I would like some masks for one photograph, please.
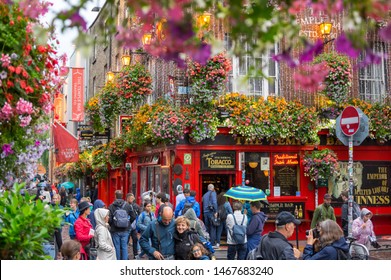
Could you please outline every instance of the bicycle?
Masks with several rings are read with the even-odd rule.
[[[369,251],[367,247],[365,245],[355,242],[357,240],[353,237],[347,237],[346,239],[349,244],[349,254],[351,255],[351,259],[354,260],[368,260],[369,258]]]

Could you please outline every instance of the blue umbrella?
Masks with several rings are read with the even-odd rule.
[[[65,183],[61,183],[60,186],[65,188],[66,189],[70,189],[74,188],[75,184],[74,186],[74,183],[70,182],[63,182]]]
[[[260,201],[266,203],[267,203],[267,197],[263,190],[248,186],[238,186],[236,187],[232,187],[223,195],[237,200],[252,201]]]
[[[40,184],[39,182],[37,186],[40,187],[46,187],[48,184],[45,182],[40,182]]]

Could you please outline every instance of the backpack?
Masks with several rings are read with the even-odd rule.
[[[220,205],[218,207],[218,217],[219,217],[221,221],[226,221],[227,215],[227,214],[224,204]]]
[[[128,228],[128,227],[130,223],[130,218],[127,212],[124,208],[125,208],[126,202],[124,202],[121,208],[118,209],[114,211],[113,218],[113,223],[115,227],[120,228]]]
[[[141,214],[137,216],[135,221],[136,225],[136,226],[135,230],[136,229],[138,233],[141,233],[141,229],[138,225],[138,220],[141,216],[141,223],[143,223],[145,218],[145,212],[142,212]]]
[[[183,216],[186,212],[188,210],[192,208],[193,208],[193,207],[195,203],[195,201],[191,203],[192,202],[188,202],[187,199],[182,210],[182,214]]]
[[[337,253],[337,260],[351,260],[351,256],[349,252],[346,252],[341,249],[333,247],[336,249]]]
[[[245,219],[245,215],[243,215],[242,223],[239,225],[237,222],[234,214],[232,214],[235,224],[232,229],[232,238],[234,239],[235,243],[239,245],[241,244],[245,244],[246,234],[246,227],[247,226],[243,225]]]
[[[262,244],[263,238],[262,238],[259,245],[255,248],[249,251],[249,252],[246,259],[249,260],[263,260],[264,258],[261,251],[262,249]]]

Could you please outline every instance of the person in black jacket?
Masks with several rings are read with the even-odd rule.
[[[348,199],[349,195],[347,190],[341,192],[341,197],[344,202],[341,208],[341,219],[343,232],[345,237],[348,237],[349,233],[348,232],[348,227],[349,223],[348,218]],[[360,217],[360,211],[361,213],[360,206],[354,201],[353,200],[352,209],[352,220],[353,222],[356,218]]]
[[[117,260],[128,260],[128,244],[130,228],[131,224],[129,219],[128,228],[120,228],[116,227],[113,220],[115,211],[122,208],[127,211],[129,218],[131,214],[131,208],[127,202],[122,199],[124,193],[120,190],[115,190],[115,201],[109,206],[110,216],[109,220],[110,230],[112,237],[115,249],[116,249],[116,254]]]
[[[282,211],[277,215],[275,223],[276,223],[276,229],[275,231],[263,236],[260,244],[261,248],[261,252],[264,260],[297,260],[300,256],[300,251],[292,246],[287,240],[293,233],[295,229],[295,226],[301,224],[300,220],[295,219],[295,217],[290,213],[286,211]]]
[[[133,193],[128,193],[126,197],[126,200],[130,207],[130,212],[131,210],[130,217],[130,223],[132,224],[136,219],[142,211],[142,208],[135,202],[135,198]],[[132,239],[133,259],[134,257],[135,259],[138,254],[139,248],[137,232],[136,228],[130,228],[130,230],[128,238],[128,244],[131,237]]]

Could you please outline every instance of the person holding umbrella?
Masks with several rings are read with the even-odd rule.
[[[253,249],[257,247],[261,239],[261,235],[264,227],[264,225],[268,217],[265,213],[261,211],[261,202],[259,201],[252,201],[250,204],[251,210],[253,214],[253,216],[248,225],[246,230],[247,238],[247,251],[246,255]]]

